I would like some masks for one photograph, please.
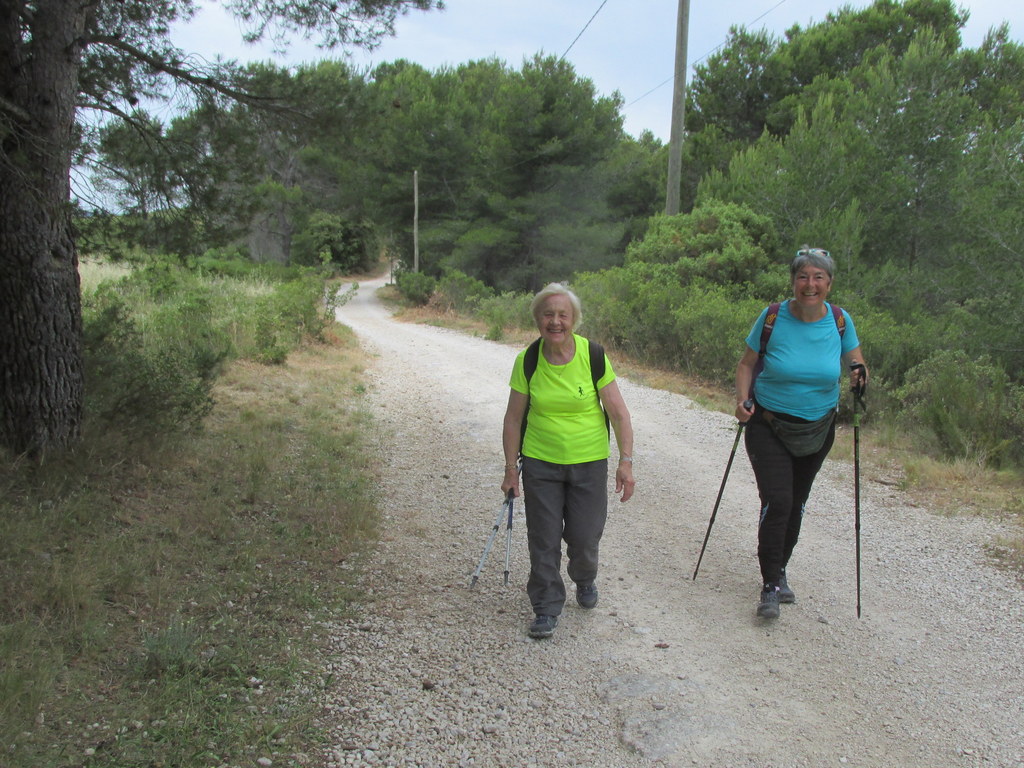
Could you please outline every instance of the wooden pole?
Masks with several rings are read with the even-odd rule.
[[[414,216],[413,229],[414,251],[414,272],[419,272],[419,249],[418,226],[419,215],[418,194],[418,171],[414,171],[413,185],[414,187]]]
[[[679,213],[680,199],[682,151],[684,135],[684,118],[686,91],[687,61],[687,46],[689,11],[689,0],[679,0],[677,19],[677,31],[671,129],[669,147],[669,161],[665,211],[665,215],[674,215]]]

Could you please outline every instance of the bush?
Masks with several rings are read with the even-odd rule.
[[[653,217],[643,240],[630,245],[627,252],[627,263],[635,262],[677,264],[691,277],[701,276],[722,283],[752,281],[760,271],[771,268],[770,255],[778,251],[778,237],[769,217],[757,214],[745,206],[710,199],[686,214]]]
[[[305,270],[295,279],[279,282],[204,278],[167,262],[157,262],[122,279],[101,284],[92,292],[83,292],[83,311],[87,422],[102,431],[112,426],[131,441],[197,429],[212,406],[211,389],[224,361],[233,357],[250,357],[264,363],[280,363],[307,337],[321,339],[341,300],[337,289],[327,290],[325,277],[315,270]]]
[[[905,409],[902,418],[908,425],[921,424],[928,429],[941,453],[948,458],[969,460],[984,465],[997,466],[1021,459],[1021,442],[1024,437],[1024,388],[1011,383],[1005,371],[986,356],[973,360],[961,351],[941,350],[907,372],[905,385],[896,392]]]
[[[273,285],[269,292],[257,297],[252,301],[248,321],[254,329],[253,337],[255,349],[243,348],[239,350],[241,356],[252,356],[259,362],[270,364],[282,364],[288,356],[306,337],[323,341],[325,329],[334,321],[334,310],[338,302],[337,289],[328,290],[324,276],[313,270],[307,270],[300,278]]]
[[[207,250],[202,256],[194,257],[188,260],[188,266],[197,273],[204,275],[242,278],[253,273],[259,265],[251,259],[247,248],[243,246],[235,246]]]
[[[608,346],[622,350],[639,360],[651,358],[649,319],[642,307],[645,286],[673,281],[671,267],[667,265],[632,264],[627,267],[606,269],[596,273],[584,273],[576,276],[574,287],[582,302],[586,335]]]
[[[366,222],[349,220],[339,215],[320,210],[312,212],[304,229],[296,235],[293,244],[293,260],[298,264],[309,266],[329,264],[344,274],[368,271],[373,265],[376,253],[373,227]]]
[[[494,296],[494,291],[481,281],[458,270],[450,270],[438,282],[434,296],[434,300],[443,310],[474,314],[482,302]]]
[[[196,429],[212,407],[211,386],[230,347],[225,335],[213,331],[209,321],[209,304],[195,295],[173,307],[166,307],[146,322],[147,330],[133,314],[134,308],[114,290],[102,289],[83,301],[84,357],[86,388],[86,419],[99,425],[101,430],[113,426],[131,439],[148,441],[166,434]]]
[[[399,292],[407,301],[416,306],[425,306],[431,299],[438,282],[432,277],[420,272],[401,271],[396,275],[396,286]]]
[[[503,293],[499,296],[493,296],[483,299],[479,304],[475,315],[489,323],[486,339],[498,341],[502,339],[506,328],[531,328],[535,326],[530,311],[532,296],[509,291]]]
[[[850,313],[868,365],[870,369],[873,382],[897,388],[903,384],[906,373],[926,359],[933,351],[939,330],[937,322],[926,317],[916,316],[912,322],[902,322],[892,313],[852,296],[837,294],[830,299]]]
[[[753,323],[765,305],[760,299],[752,298],[737,301],[725,287],[709,284],[696,284],[688,288],[684,301],[673,313],[675,333],[683,370],[708,381],[727,386],[733,382],[738,360],[744,351],[744,341]]]

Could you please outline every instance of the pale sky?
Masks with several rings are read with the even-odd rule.
[[[666,142],[670,132],[678,0],[446,0],[446,11],[414,12],[398,20],[396,34],[371,53],[355,52],[352,63],[363,68],[404,57],[431,70],[495,56],[516,70],[537,52],[566,57],[580,77],[590,78],[600,96],[619,91],[624,101],[625,130],[636,137],[646,128]],[[805,27],[848,4],[856,9],[871,5],[870,0],[835,2],[831,0],[691,0],[687,46],[688,80],[693,67],[722,45],[732,24],[780,36],[795,23]],[[214,5],[204,10],[188,27],[175,30],[174,41],[187,52],[242,61],[269,60],[281,65],[311,62],[321,58],[343,58],[342,51],[322,52],[298,40],[286,55],[275,54],[269,46],[248,46],[242,43],[238,24]],[[1016,0],[963,0],[957,4],[972,13],[962,34],[965,47],[978,48],[990,28],[1008,22],[1013,40],[1024,40],[1024,4]]]

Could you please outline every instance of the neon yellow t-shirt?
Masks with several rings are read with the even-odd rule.
[[[525,348],[516,358],[510,380],[510,388],[530,397],[526,431],[522,448],[523,456],[558,464],[575,464],[609,458],[610,452],[605,416],[591,378],[589,341],[574,333],[575,351],[573,359],[565,365],[550,365],[544,357],[542,340],[537,367],[530,381],[526,380],[524,369]],[[617,377],[605,355],[605,372],[597,385],[600,390]]]

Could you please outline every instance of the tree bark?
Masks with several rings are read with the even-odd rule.
[[[0,445],[16,453],[35,456],[71,445],[80,436],[84,390],[80,285],[70,206],[70,175],[82,36],[91,5],[63,0],[38,0],[31,16],[31,36],[21,36],[13,26],[25,21],[6,4],[0,16],[0,33],[5,41],[21,40],[0,54],[0,90],[4,104],[0,135]]]

